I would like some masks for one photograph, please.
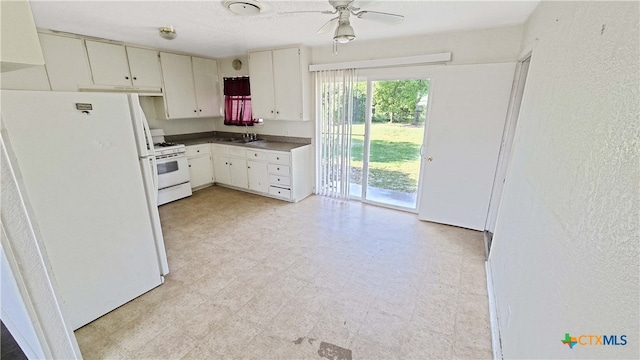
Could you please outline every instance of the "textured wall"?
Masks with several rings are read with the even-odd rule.
[[[639,2],[542,2],[525,25],[522,48],[535,44],[502,205],[498,218],[490,261],[496,297],[504,358],[639,358],[639,288],[640,194],[639,190],[640,106]],[[560,342],[566,334],[627,335],[627,346],[575,346],[572,350]]]
[[[18,328],[25,328],[32,325],[39,338],[42,351],[48,358],[65,359],[80,358],[80,352],[74,335],[71,328],[67,326],[63,318],[54,292],[55,280],[50,277],[45,263],[48,263],[47,256],[37,238],[38,231],[37,224],[31,222],[27,212],[29,202],[21,186],[22,179],[17,166],[17,161],[13,155],[6,131],[3,129],[0,150],[0,199],[2,206],[0,210],[0,217],[2,249],[6,254],[14,276],[20,283],[21,296],[23,300],[31,318],[32,324],[15,323]],[[18,321],[22,318],[16,317],[13,321]],[[39,344],[30,344],[36,348]]]

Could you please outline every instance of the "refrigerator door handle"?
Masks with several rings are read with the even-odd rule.
[[[159,193],[159,183],[157,165],[157,161],[156,157],[152,155],[150,158],[151,158],[152,168],[153,181],[154,187],[154,192],[156,203],[157,205]]]

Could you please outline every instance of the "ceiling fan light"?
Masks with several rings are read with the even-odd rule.
[[[337,27],[335,31],[333,40],[339,43],[347,43],[355,39],[355,35],[354,30],[350,24],[346,23],[342,23]]]

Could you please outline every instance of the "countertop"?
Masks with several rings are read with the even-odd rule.
[[[219,137],[201,137],[203,138],[198,138],[178,140],[174,141],[186,145],[186,146],[204,144],[208,143],[235,146],[239,146],[252,149],[280,151],[290,151],[293,149],[304,146],[309,145],[305,143],[300,143],[266,140],[259,140],[247,143],[230,141]]]

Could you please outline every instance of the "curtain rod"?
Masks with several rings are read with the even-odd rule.
[[[430,64],[443,63],[451,60],[451,52],[446,53],[442,53],[404,57],[355,61],[335,63],[319,64],[313,64],[309,66],[309,71],[314,72],[328,70],[334,70],[354,68],[356,69],[385,67],[407,65]]]

